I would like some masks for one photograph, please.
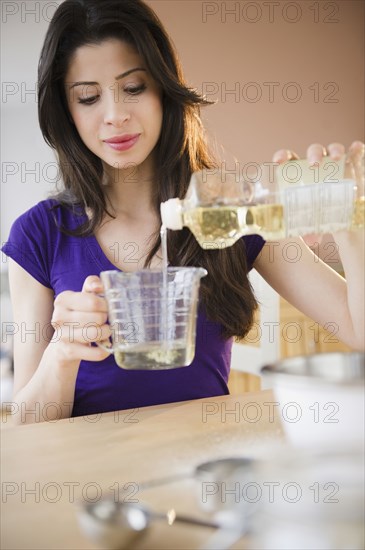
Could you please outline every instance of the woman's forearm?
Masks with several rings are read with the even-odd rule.
[[[364,351],[365,347],[365,250],[365,234],[364,230],[350,231],[351,232],[342,231],[334,234],[334,239],[338,247],[338,250],[344,271],[347,284],[347,302],[353,326],[353,330],[356,337],[356,349]]]
[[[54,421],[71,416],[74,399],[76,380],[80,362],[76,360],[67,360],[61,356],[56,344],[49,344],[44,353],[38,368],[27,384],[20,390],[16,394],[13,399],[13,405],[12,418],[16,424],[24,424],[47,421]]]

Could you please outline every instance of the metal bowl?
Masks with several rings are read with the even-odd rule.
[[[321,384],[330,382],[331,384],[352,385],[364,384],[365,360],[365,354],[356,352],[346,353],[335,352],[337,353],[327,353],[317,354],[287,358],[272,365],[264,366],[261,370],[262,375],[279,377],[289,377],[294,383],[303,384],[311,384],[314,378],[317,384]]]
[[[293,444],[301,446],[315,445],[326,446],[340,446],[344,444],[359,446],[363,444],[364,434],[364,388],[365,354],[356,352],[349,353],[328,353],[288,358],[271,365],[264,366],[261,370],[262,377],[267,378],[274,391],[275,401],[273,405],[275,412],[279,414],[289,439]]]

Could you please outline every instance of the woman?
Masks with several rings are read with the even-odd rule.
[[[338,336],[353,348],[364,349],[362,248],[363,234],[340,233],[336,237],[348,284],[323,263],[315,261],[312,253],[300,238],[295,241],[302,252],[301,262],[289,263],[281,252],[286,242],[280,242],[275,251],[258,236],[244,237],[232,247],[221,251],[203,251],[188,230],[168,233],[169,264],[207,267],[209,276],[202,280],[195,358],[191,366],[169,371],[126,371],[116,366],[114,358],[93,343],[108,339],[111,334],[99,276],[101,271],[116,268],[126,271],[160,267],[159,204],[172,197],[184,198],[192,172],[216,165],[207,148],[199,116],[199,107],[207,102],[185,86],[177,59],[164,29],[152,10],[139,0],[67,0],[58,7],[47,32],[39,64],[39,119],[44,138],[57,152],[65,189],[58,197],[39,203],[15,222],[4,250],[12,259],[9,269],[15,323],[39,327],[39,338],[14,338],[15,377],[14,400],[19,406],[18,422],[34,421],[35,416],[24,414],[25,410],[38,410],[38,421],[226,394],[232,336],[244,336],[251,325],[256,302],[246,274],[254,266],[280,294],[319,323],[336,322],[339,328]],[[322,159],[323,146],[312,145],[307,153],[313,161]],[[342,145],[332,144],[327,151],[335,159],[345,152]],[[280,161],[296,158],[294,153],[279,151],[273,160]],[[357,155],[363,145],[354,143],[351,151]],[[100,330],[90,330],[91,325],[98,326]]]

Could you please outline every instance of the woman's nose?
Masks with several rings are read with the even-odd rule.
[[[110,94],[105,102],[104,121],[105,124],[111,124],[115,126],[121,126],[130,119],[130,107],[127,102],[123,101],[123,97],[119,97],[114,94],[116,93],[110,93]]]

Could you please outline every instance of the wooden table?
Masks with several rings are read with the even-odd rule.
[[[94,544],[81,533],[77,522],[76,503],[95,500],[105,496],[113,496],[118,488],[125,488],[126,500],[137,500],[160,512],[174,507],[177,513],[193,513],[205,517],[196,494],[196,481],[187,477],[199,463],[217,458],[232,456],[261,456],[266,454],[273,444],[283,441],[283,433],[279,420],[271,417],[269,403],[275,401],[271,391],[219,397],[111,413],[89,417],[81,417],[8,428],[2,431],[2,511],[1,548],[8,550],[13,549],[86,549],[95,548]],[[175,524],[171,527],[161,521],[155,523],[136,548],[145,549],[200,548],[214,531],[208,528]],[[187,479],[144,491],[139,484],[176,474],[180,476],[186,472]],[[246,548],[244,538],[235,548]]]

